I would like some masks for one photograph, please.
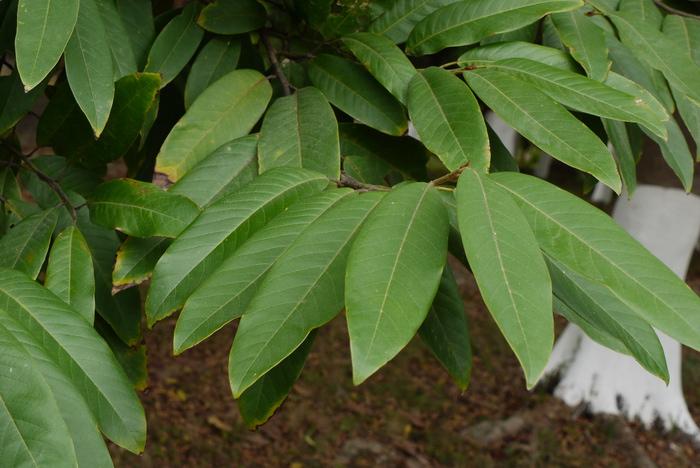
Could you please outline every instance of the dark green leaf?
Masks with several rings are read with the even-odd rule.
[[[664,19],[664,15],[654,4],[653,0],[621,0],[618,6],[618,11],[627,13],[629,16],[638,18],[656,29],[660,31]],[[672,17],[676,15],[668,15]]]
[[[126,30],[130,32],[128,36],[131,46],[133,50],[138,70],[141,71],[146,65],[150,49],[155,36],[155,32],[152,11],[152,4],[150,0],[116,0],[120,15],[124,24]]]
[[[36,213],[25,218],[11,229],[5,236],[0,239],[0,267],[8,267],[24,273],[34,279],[38,276],[47,254],[51,238],[57,219],[57,211],[52,209]]]
[[[266,10],[260,3],[255,0],[216,0],[208,5],[202,10],[197,19],[197,23],[206,30],[219,34],[239,34],[248,32],[259,28],[265,25],[267,18]]]
[[[127,345],[117,336],[109,325],[101,319],[97,319],[95,328],[109,346],[116,359],[128,377],[132,387],[138,390],[145,390],[148,385],[147,356],[145,344],[140,344],[133,347]]]
[[[578,73],[580,69],[576,62],[572,59],[570,55],[558,49],[525,42],[505,42],[492,44],[475,48],[468,51],[461,55],[459,59],[460,66],[477,65],[484,65],[492,62],[509,58],[525,58],[568,71]]]
[[[0,134],[16,125],[19,121],[34,105],[45,89],[48,80],[45,80],[28,92],[25,91],[18,72],[15,72],[10,75],[0,77]]]
[[[608,57],[608,52],[605,42],[605,32],[594,24],[584,13],[581,9],[553,14],[551,18],[563,43],[568,47],[572,55],[583,67],[590,78],[597,81],[603,81],[608,73],[611,63]]]
[[[135,286],[149,279],[157,262],[171,243],[171,239],[162,237],[141,238],[135,237],[129,237],[121,246],[117,252],[112,275],[113,293]]]
[[[102,23],[105,29],[107,41],[111,52],[114,76],[115,81],[124,76],[138,72],[135,56],[130,43],[130,36],[137,33],[131,29],[131,35],[125,27],[124,23],[114,0],[96,0]]]
[[[460,0],[404,0],[402,1],[395,1],[387,11],[369,24],[368,31],[373,33],[380,34],[397,44],[405,42],[409,36],[410,33],[418,22],[437,9]]]
[[[184,97],[185,101],[185,107],[189,108],[196,99],[209,85],[230,72],[236,69],[241,51],[241,42],[239,37],[215,37],[206,44],[199,53],[190,70],[187,80]]]

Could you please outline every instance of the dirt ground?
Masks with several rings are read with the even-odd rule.
[[[590,416],[583,407],[570,408],[540,388],[528,393],[520,367],[482,302],[472,276],[461,267],[457,272],[469,320],[474,358],[471,384],[463,394],[418,338],[364,385],[353,387],[347,333],[343,314],[321,329],[304,371],[288,399],[268,423],[252,433],[245,428],[232,397],[227,378],[227,359],[236,324],[226,327],[205,342],[175,358],[172,354],[173,317],[157,325],[146,337],[149,353],[149,389],[140,394],[149,422],[147,449],[139,457],[111,445],[116,467],[291,467],[480,467],[700,467],[700,448],[680,433],[643,428],[640,424],[609,416]],[[684,365],[684,385],[688,402],[696,421],[700,421],[700,354],[687,350]],[[694,261],[689,283],[700,293],[700,262]]]

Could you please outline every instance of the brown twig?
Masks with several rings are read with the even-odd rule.
[[[290,96],[292,87],[284,74],[280,63],[277,57],[277,51],[271,43],[266,29],[260,29],[260,37],[267,52],[269,58],[275,70],[278,79],[279,79],[283,89],[283,94],[286,96]]]
[[[450,173],[440,177],[430,182],[432,185],[437,187],[443,184],[457,181],[461,173],[469,167],[470,163],[468,161],[467,164],[455,170]]]
[[[380,185],[368,184],[359,181],[348,175],[342,170],[340,179],[328,179],[335,183],[340,187],[348,187],[360,191],[389,191],[392,189],[389,187]]]

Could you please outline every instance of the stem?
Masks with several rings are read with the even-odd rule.
[[[668,12],[681,16],[697,19],[700,19],[700,16],[684,11],[676,9],[666,4],[661,0],[653,0],[654,4]]]
[[[434,186],[439,186],[446,183],[452,182],[456,182],[463,171],[469,167],[469,161],[467,164],[455,170],[450,173],[440,177],[430,182]]]
[[[260,29],[260,36],[269,58],[274,68],[278,78],[280,81],[283,88],[283,93],[286,97],[291,95],[291,86],[283,72],[277,56],[277,51],[271,43],[266,29]]]
[[[363,183],[346,174],[344,171],[341,171],[341,175],[340,180],[330,178],[329,180],[335,183],[340,187],[348,187],[362,192],[369,191],[389,191],[392,189],[386,186],[369,184]]]

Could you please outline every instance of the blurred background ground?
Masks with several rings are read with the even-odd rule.
[[[306,366],[289,398],[268,423],[252,433],[245,428],[231,395],[227,377],[228,355],[236,324],[229,325],[203,343],[177,357],[172,357],[172,336],[175,324],[174,317],[156,325],[146,338],[149,356],[149,390],[140,393],[148,419],[148,442],[144,453],[137,456],[111,445],[116,467],[367,467],[635,467],[700,467],[700,448],[679,432],[666,432],[609,416],[590,416],[583,407],[569,408],[541,388],[528,393],[519,364],[482,303],[471,274],[460,265],[456,270],[468,314],[474,358],[471,384],[463,394],[418,338],[363,386],[353,387],[347,333],[343,314],[321,329]],[[686,349],[684,364],[684,386],[689,407],[696,421],[700,421],[700,354]],[[688,282],[700,293],[700,259],[694,259]]]

